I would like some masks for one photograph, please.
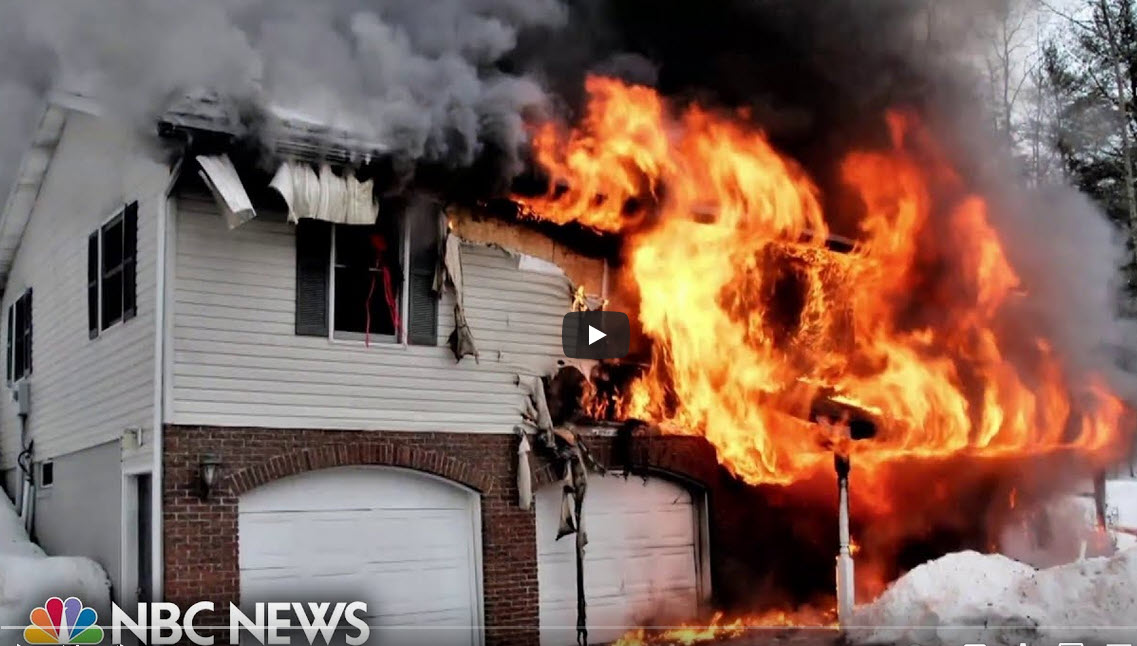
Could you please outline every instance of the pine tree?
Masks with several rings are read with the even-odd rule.
[[[1070,36],[1047,44],[1043,58],[1042,88],[1055,98],[1054,119],[1048,127],[1070,180],[1099,204],[1110,218],[1127,233],[1130,255],[1126,269],[1131,293],[1137,294],[1137,263],[1133,260],[1137,245],[1137,184],[1135,164],[1137,151],[1137,0],[1082,0],[1071,9],[1048,4],[1050,10],[1065,20]]]

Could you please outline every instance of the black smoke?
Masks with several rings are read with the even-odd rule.
[[[879,129],[880,110],[895,103],[935,105],[973,85],[957,54],[968,45],[969,26],[1006,0],[959,3],[912,0],[733,0],[711,3],[635,0],[331,0],[324,2],[295,0],[0,0],[0,96],[6,107],[0,120],[0,169],[11,167],[27,137],[30,107],[51,88],[85,94],[128,122],[146,123],[180,93],[207,91],[331,123],[382,143],[401,160],[454,170],[479,166],[481,185],[499,188],[523,169],[527,121],[558,117],[570,122],[582,106],[582,76],[598,72],[652,85],[678,101],[696,100],[726,109],[747,108],[753,121],[804,163],[821,160],[850,137],[860,138]]]

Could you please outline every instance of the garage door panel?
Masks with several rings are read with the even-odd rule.
[[[415,472],[379,467],[346,467],[313,472],[280,480],[250,492],[239,500],[239,528],[242,601],[298,600],[367,601],[370,625],[404,628],[373,630],[377,642],[394,646],[419,644],[474,644],[480,638],[472,627],[481,623],[477,600],[476,496],[455,486]],[[426,630],[407,626],[450,626],[451,630]]]
[[[675,617],[689,614],[691,605],[695,600],[692,594],[686,591],[669,592],[665,591],[658,591],[649,596],[637,596],[622,599],[612,598],[603,599],[598,603],[590,605],[588,612],[591,625],[602,627],[589,632],[590,642],[603,642],[615,640],[626,631],[626,626],[656,625],[675,621]],[[570,611],[575,613],[575,604]]]
[[[473,636],[470,627],[478,622],[473,614],[469,572],[459,568],[446,569],[387,571],[365,570],[353,574],[321,574],[293,571],[283,576],[278,573],[242,577],[242,597],[249,600],[310,600],[345,601],[362,600],[367,602],[372,625],[404,626],[425,626],[447,625],[467,628],[464,632],[450,630],[448,644],[473,644]],[[423,590],[449,591],[432,595],[421,594]],[[401,644],[402,640],[388,643]]]
[[[691,548],[672,552],[653,551],[645,554],[629,555],[622,557],[599,562],[598,567],[607,567],[608,572],[621,572],[620,579],[626,587],[642,584],[654,584],[673,588],[677,585],[692,586],[697,579],[697,572]],[[622,562],[625,567],[618,567]]]
[[[255,580],[263,576],[278,579],[298,579],[294,587],[302,589],[306,588],[305,582],[320,579],[334,578],[344,586],[359,577],[383,577],[394,585],[403,582],[418,587],[426,580],[437,581],[447,581],[454,578],[468,582],[469,568],[466,561],[457,559],[429,561],[405,562],[389,561],[372,563],[352,562],[330,563],[321,560],[309,567],[294,566],[283,558],[277,560],[277,564],[246,571],[250,580]]]
[[[589,584],[589,592],[604,596],[627,594],[649,595],[653,590],[662,590],[695,589],[693,582],[697,580],[693,560],[689,552],[667,558],[659,558],[654,555],[650,555],[620,559],[598,559],[590,563],[586,554],[585,579]]]
[[[590,515],[585,519],[594,521],[586,529],[590,537],[595,533],[602,539],[617,538],[624,540],[643,540],[659,544],[670,542],[690,543],[691,539],[693,518],[691,513],[692,507],[689,502],[676,504],[666,509],[649,510],[596,514],[595,519]]]
[[[655,478],[644,479],[639,477],[601,477],[589,479],[589,486],[597,482],[605,490],[606,508],[616,511],[626,511],[637,512],[654,509],[665,509],[677,505],[692,505],[692,497],[689,491],[673,483],[667,482],[667,486],[660,486],[661,479]]]
[[[590,642],[612,641],[624,632],[624,626],[636,626],[653,621],[692,618],[697,610],[699,595],[695,544],[697,532],[693,498],[687,490],[667,480],[630,478],[591,477],[584,505],[584,527],[589,540],[585,550],[585,577]],[[576,599],[575,538],[571,535],[555,540],[559,518],[561,486],[555,485],[539,490],[536,500],[541,638],[543,646],[575,643]]]
[[[341,467],[317,471],[278,480],[244,494],[240,501],[242,512],[323,511],[331,505],[338,510],[362,510],[375,508],[377,500],[383,508],[424,509],[439,508],[459,510],[468,508],[469,493],[453,485],[434,477],[405,470],[379,467]],[[375,477],[377,471],[401,474],[401,477]],[[414,482],[413,488],[407,485],[409,479]]]
[[[363,536],[371,547],[368,556],[383,561],[421,561],[429,562],[462,552],[471,531],[469,512],[430,512],[416,515],[405,512],[390,514],[380,510],[369,512],[353,512],[337,510],[302,514],[290,513],[278,515],[262,513],[243,516],[240,528],[241,539],[264,547],[249,555],[244,567],[274,567],[282,559],[291,562],[299,555],[309,554],[316,550],[322,550],[321,566],[343,560],[352,567],[357,566],[359,555],[356,547]]]

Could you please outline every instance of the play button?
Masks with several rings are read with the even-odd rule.
[[[630,337],[630,323],[627,315],[621,312],[605,311],[573,312],[565,315],[562,325],[562,345],[565,355],[571,358],[600,360],[623,358],[628,352]]]
[[[590,346],[594,344],[598,341],[608,336],[607,334],[592,326],[593,325],[588,325],[588,345]]]

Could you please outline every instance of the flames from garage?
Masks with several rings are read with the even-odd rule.
[[[803,167],[773,146],[744,116],[667,100],[654,90],[601,76],[587,80],[588,108],[574,128],[546,122],[534,129],[534,157],[549,181],[547,192],[517,196],[529,218],[582,225],[619,235],[623,243],[616,287],[632,304],[647,347],[642,370],[602,365],[579,393],[583,415],[639,420],[664,433],[701,435],[714,446],[721,464],[742,481],[770,490],[789,507],[832,506],[834,455],[853,464],[852,508],[859,536],[861,598],[876,596],[897,574],[925,558],[966,545],[996,550],[995,535],[1025,502],[1028,507],[1122,459],[1131,444],[1131,412],[1109,379],[1114,375],[1107,364],[1092,365],[1053,337],[1032,293],[1038,279],[1016,267],[1007,234],[995,228],[997,201],[961,169],[916,112],[899,107],[882,113],[875,143],[841,152],[829,196]],[[716,622],[703,637],[728,635],[748,623],[777,623],[784,612]],[[699,639],[698,629],[666,634],[665,639]],[[813,611],[795,621],[814,622],[828,615]]]

